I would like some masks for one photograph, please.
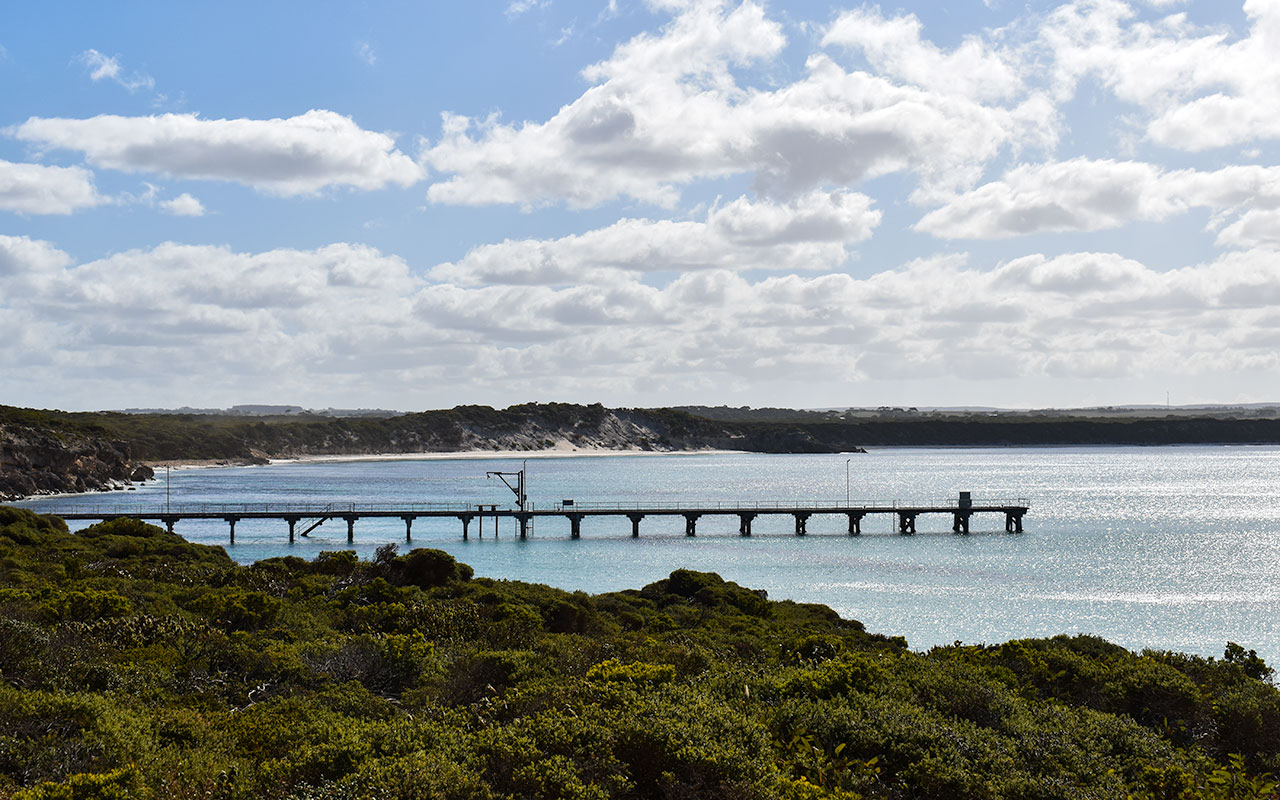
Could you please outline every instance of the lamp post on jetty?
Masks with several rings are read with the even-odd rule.
[[[851,459],[846,459],[846,501],[845,506],[849,508],[850,500],[850,467]]]
[[[171,504],[170,475],[171,465],[166,463],[166,513],[170,513],[171,509]]]

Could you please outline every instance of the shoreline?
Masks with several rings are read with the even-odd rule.
[[[662,451],[658,450],[562,447],[538,450],[479,450],[432,452],[365,454],[313,454],[269,459],[269,465],[296,463],[362,462],[432,460],[472,460],[495,459],[512,460],[562,458],[639,456],[685,456],[741,454],[747,451],[710,449],[700,450],[678,450]]]
[[[629,449],[601,449],[569,447],[530,451],[512,450],[479,450],[432,452],[365,454],[312,454],[252,461],[245,459],[178,459],[170,461],[145,461],[140,463],[153,469],[156,474],[150,481],[140,481],[82,492],[58,492],[25,496],[5,502],[15,503],[134,491],[139,487],[161,481],[160,472],[167,468],[177,471],[224,468],[247,468],[291,464],[434,460],[533,459],[636,456],[682,456],[743,454],[748,451],[710,449],[702,450],[674,450],[668,451]]]
[[[283,464],[433,460],[533,459],[630,456],[677,456],[742,454],[749,451],[715,449],[679,450],[605,449],[569,447],[537,450],[484,450],[333,454],[310,454],[265,458],[260,461],[241,459],[183,459],[146,461],[141,463],[157,471],[167,468],[178,470],[268,466]]]

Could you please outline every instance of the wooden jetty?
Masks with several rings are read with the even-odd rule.
[[[356,521],[369,518],[398,518],[405,523],[405,541],[412,541],[412,526],[417,519],[454,518],[461,522],[463,539],[468,539],[472,522],[493,518],[495,533],[499,519],[516,519],[521,539],[527,538],[535,519],[559,517],[568,520],[570,538],[579,539],[585,519],[599,517],[625,517],[631,521],[631,537],[639,537],[641,520],[651,517],[682,517],[686,536],[695,536],[698,521],[704,517],[718,516],[737,517],[741,536],[751,536],[753,521],[762,516],[792,516],[795,535],[806,536],[808,520],[817,515],[846,516],[849,536],[861,535],[863,519],[873,515],[893,515],[898,533],[908,536],[916,532],[916,519],[923,515],[949,515],[954,533],[969,534],[971,517],[978,514],[1003,514],[1006,532],[1021,533],[1030,505],[1029,499],[978,500],[963,491],[957,499],[933,504],[860,504],[786,501],[741,503],[727,502],[685,503],[583,503],[566,500],[543,510],[529,505],[503,507],[496,504],[380,504],[334,503],[322,505],[268,504],[180,504],[144,507],[123,505],[42,507],[37,510],[69,520],[109,520],[123,517],[161,522],[171,533],[182,520],[223,520],[229,525],[231,543],[235,542],[236,524],[243,520],[279,520],[287,522],[289,541],[307,535],[327,521],[345,520],[348,542],[354,542]]]

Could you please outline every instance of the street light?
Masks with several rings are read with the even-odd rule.
[[[170,477],[170,473],[171,465],[166,463],[166,513],[170,512],[171,508]]]
[[[851,459],[846,459],[846,509],[850,504],[850,467]]]

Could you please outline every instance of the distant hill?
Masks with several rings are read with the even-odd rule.
[[[253,417],[276,416],[295,416],[304,415],[326,417],[368,417],[383,418],[399,416],[406,412],[382,409],[345,409],[341,408],[307,409],[300,406],[282,405],[236,405],[224,409],[183,407],[176,409],[148,408],[137,408],[119,409],[119,413],[139,415],[197,415]]]
[[[496,450],[536,451],[560,448],[668,451],[728,449],[762,452],[826,452],[856,449],[856,445],[819,441],[795,426],[768,424],[725,424],[672,409],[605,409],[602,405],[522,404],[499,411],[487,406],[469,406],[388,417],[331,417],[314,414],[268,416],[41,411],[0,406],[0,498],[114,487],[146,463],[180,460],[218,460],[245,463],[297,456],[424,453]],[[109,468],[76,455],[82,450],[116,455]]]
[[[187,413],[144,414],[46,411],[0,406],[0,498],[110,488],[146,475],[148,464],[180,460],[211,460],[242,464],[298,456],[424,453],[497,450],[534,451],[553,449],[683,451],[718,449],[768,453],[854,453],[865,447],[914,446],[1150,445],[1280,443],[1280,420],[1272,407],[1157,414],[1105,411],[947,412],[891,407],[837,411],[816,411],[692,406],[662,409],[608,409],[599,404],[517,404],[502,410],[475,405],[386,417],[366,416],[337,417],[308,412],[269,416]]]

